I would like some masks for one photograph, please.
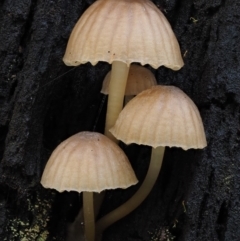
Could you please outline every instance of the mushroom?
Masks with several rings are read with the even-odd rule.
[[[137,180],[133,170],[126,156],[119,146],[102,134],[93,132],[81,132],[72,136],[63,142],[55,149],[47,163],[41,179],[41,184],[46,188],[53,188],[60,192],[67,191],[72,191],[83,192],[83,210],[86,241],[94,241],[95,237],[95,220],[93,206],[93,192],[100,192],[107,189],[126,188],[137,183]]]
[[[138,190],[128,201],[99,220],[96,225],[98,232],[101,233],[110,225],[131,212],[140,205],[150,192],[157,179],[161,167],[165,146],[174,147],[180,147],[186,150],[192,148],[204,148],[207,144],[202,121],[198,109],[190,98],[182,91],[178,88],[173,86],[155,86],[150,89],[144,91],[132,99],[125,107],[120,114],[114,126],[110,130],[115,137],[127,144],[134,143],[152,146],[152,152],[150,164],[146,177],[141,186]]]
[[[123,101],[126,83],[130,64],[137,61],[143,65],[148,64],[155,68],[163,65],[174,70],[178,70],[183,66],[183,62],[180,51],[179,45],[170,25],[165,17],[157,7],[149,0],[98,0],[91,5],[84,13],[78,21],[73,30],[69,39],[65,54],[63,60],[66,65],[75,66],[89,62],[96,66],[98,61],[105,61],[112,64],[111,80],[110,83],[105,130],[105,134],[110,138],[115,140],[109,130],[114,124],[122,108]]]
[[[125,104],[126,104],[136,95],[152,86],[157,85],[157,82],[155,77],[152,72],[148,69],[139,65],[133,64],[131,64],[130,67],[126,86],[125,93]],[[109,85],[111,73],[111,71],[109,71],[107,75],[105,77],[103,82],[101,91],[104,95],[108,95],[109,91]]]

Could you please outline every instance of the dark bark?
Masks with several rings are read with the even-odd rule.
[[[78,193],[60,193],[43,189],[39,183],[42,172],[49,155],[58,144],[71,135],[83,130],[93,130],[102,131],[106,106],[102,104],[103,97],[99,93],[103,78],[109,69],[109,64],[101,63],[94,67],[88,64],[73,68],[64,66],[62,59],[69,35],[78,18],[93,1],[77,1],[65,0],[51,1],[23,0],[19,1],[5,0],[0,2],[0,157],[0,239],[13,241],[22,240],[65,240],[68,224],[74,220],[80,206]],[[184,151],[176,148],[167,149],[161,174],[156,185],[147,200],[129,216],[115,224],[105,232],[104,241],[133,240],[143,241],[156,240],[162,241],[170,239],[185,241],[228,240],[239,241],[240,233],[238,226],[240,222],[240,100],[240,33],[240,3],[236,0],[202,0],[194,1],[156,0],[155,2],[167,16],[178,38],[186,66],[177,73],[162,67],[154,72],[159,83],[178,86],[190,96],[199,108],[206,130],[208,145],[203,151],[197,150]],[[149,147],[128,146],[123,148],[127,152],[139,179],[142,180],[146,172],[149,158]],[[108,192],[100,216],[117,206],[129,197],[138,187],[133,187],[124,191],[120,190]]]

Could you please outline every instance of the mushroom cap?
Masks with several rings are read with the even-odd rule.
[[[126,188],[138,182],[127,157],[121,149],[121,148],[105,136],[99,133],[91,132],[81,132],[72,136],[63,142],[55,149],[47,163],[41,179],[41,184],[46,188],[52,188],[58,190],[59,192],[66,191],[75,191],[80,192],[84,191],[95,192],[100,192],[105,189]]]
[[[75,66],[89,62],[93,65],[96,65],[98,61],[104,61],[110,63],[114,61],[121,61],[125,63],[129,66],[131,62],[138,62],[143,65],[148,64],[155,68],[163,65],[174,70],[180,69],[184,64],[182,59],[178,42],[169,23],[163,14],[151,1],[147,0],[98,0],[91,5],[83,14],[76,24],[71,34],[63,60],[66,65]]]
[[[163,146],[176,147],[180,147],[186,150],[192,148],[204,148],[207,144],[201,117],[196,106],[190,98],[182,91],[178,88],[173,86],[159,86],[159,85],[151,88],[140,93],[127,104],[120,114],[114,126],[110,131],[116,138],[127,144],[134,143],[148,145],[154,147]]]
[[[148,69],[144,67],[135,64],[131,64],[130,67],[127,82],[125,91],[125,95],[136,95],[152,86],[157,85],[157,82],[155,77],[152,72]],[[111,71],[109,71],[107,75],[106,75],[102,86],[101,93],[108,95],[108,90],[110,81]]]

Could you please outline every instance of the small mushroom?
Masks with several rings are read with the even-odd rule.
[[[155,77],[152,72],[148,69],[139,65],[133,64],[131,64],[130,67],[126,86],[125,93],[125,104],[131,100],[134,96],[147,89],[158,84]],[[111,73],[111,71],[109,71],[107,75],[105,77],[103,82],[101,91],[104,95],[108,95],[109,91],[109,85]]]
[[[81,132],[72,136],[63,142],[55,149],[47,163],[41,179],[41,184],[46,188],[53,188],[60,192],[67,191],[72,191],[83,192],[83,204],[84,224],[86,241],[94,241],[95,237],[95,221],[93,203],[93,192],[100,192],[107,189],[126,188],[137,183],[137,180],[133,170],[126,156],[119,146],[102,134],[93,132]]]
[[[120,114],[113,128],[110,130],[115,137],[127,144],[134,143],[152,146],[152,152],[150,164],[146,177],[138,191],[125,203],[98,221],[96,225],[99,233],[101,233],[110,225],[128,214],[141,204],[150,192],[156,181],[160,171],[165,148],[165,146],[172,147],[180,147],[186,150],[192,148],[204,148],[207,144],[202,121],[198,109],[190,98],[182,91],[178,88],[173,86],[155,86],[150,89],[144,91],[132,99],[125,107]]]

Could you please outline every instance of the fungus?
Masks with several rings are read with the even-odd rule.
[[[137,61],[143,65],[148,64],[155,68],[163,65],[174,70],[178,70],[183,66],[183,62],[180,51],[179,45],[170,25],[165,17],[157,7],[150,0],[98,0],[87,9],[78,21],[71,34],[63,60],[66,65],[75,66],[89,62],[94,66],[99,61],[105,61],[112,64],[111,80],[110,83],[105,130],[105,134],[110,138],[115,140],[109,131],[114,124],[122,108],[123,101],[126,83],[130,64]]]
[[[126,188],[137,183],[137,180],[133,170],[126,156],[119,146],[103,135],[99,133],[89,132],[81,132],[72,136],[63,142],[55,149],[47,163],[41,179],[41,184],[46,188],[53,188],[60,192],[67,191],[72,191],[83,192],[83,204],[84,224],[86,240],[89,241],[94,241],[95,235],[95,220],[93,206],[93,192],[100,192],[107,189]]]
[[[173,86],[155,86],[150,89],[144,91],[132,99],[125,107],[120,114],[113,128],[110,130],[115,137],[127,144],[134,143],[152,146],[152,152],[150,164],[146,177],[138,191],[125,203],[98,221],[96,225],[99,233],[101,233],[110,225],[132,211],[141,204],[150,192],[157,179],[161,167],[165,146],[174,147],[180,147],[186,150],[192,148],[204,148],[207,144],[202,121],[198,109],[190,98],[182,91],[178,88]]]
[[[134,96],[147,89],[157,84],[156,78],[150,70],[144,67],[135,64],[131,64],[130,67],[126,86],[125,93],[125,104],[131,100]],[[106,76],[105,76],[102,87],[101,92],[102,93],[106,95],[108,95],[109,91],[109,85],[111,72],[110,70]]]

